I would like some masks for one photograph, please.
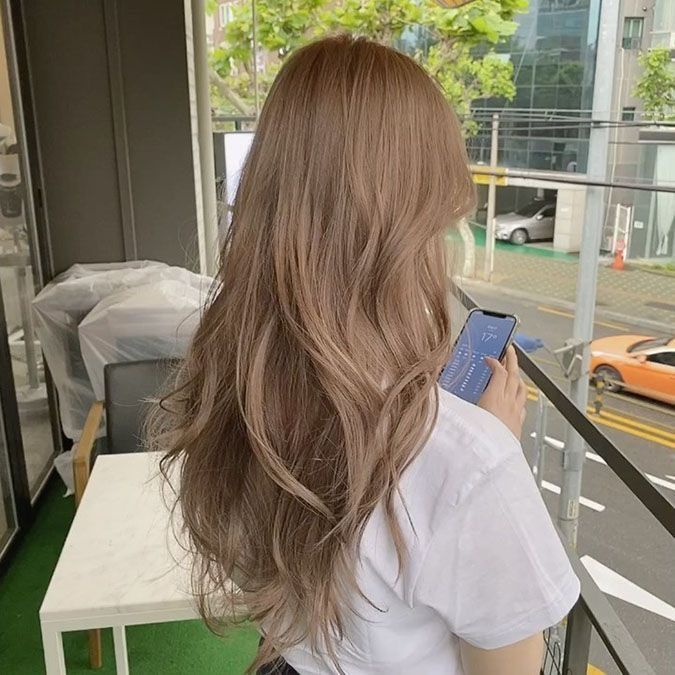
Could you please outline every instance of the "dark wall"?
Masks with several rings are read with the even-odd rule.
[[[179,265],[196,266],[197,227],[183,0],[24,0],[23,6],[32,94],[35,110],[47,227],[53,253],[53,267],[56,274],[75,262],[103,262],[139,258],[152,258]]]
[[[120,52],[123,73],[124,96],[127,113],[127,129],[138,252],[140,258],[153,257],[178,264],[197,263],[195,200],[184,17],[182,0],[118,0]]]
[[[124,253],[105,39],[102,2],[97,0],[31,0],[24,3],[28,51],[43,181],[43,192],[55,271],[60,271],[76,261],[124,260]]]

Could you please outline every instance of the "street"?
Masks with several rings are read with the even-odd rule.
[[[590,448],[584,468],[578,549],[578,554],[595,580],[610,597],[610,602],[657,674],[674,673],[675,615],[675,583],[673,575],[675,544],[667,533]],[[607,435],[671,500],[675,500],[675,408],[635,395],[605,393],[602,415],[593,419]],[[463,287],[482,307],[517,314],[521,321],[521,333],[542,339],[549,349],[560,347],[566,338],[572,336],[572,312],[503,293],[497,286],[467,283]],[[544,498],[554,519],[558,508],[557,492],[561,483],[561,450],[548,449],[544,475]],[[653,332],[627,322],[597,320],[594,337],[626,333],[657,335]],[[535,390],[531,388],[523,440],[524,453],[532,459],[534,441],[533,437],[537,407]],[[565,390],[566,382],[553,355],[542,349],[533,354],[534,361]],[[619,673],[602,644],[594,635],[590,661],[601,673]],[[550,409],[546,433],[552,445],[562,446],[567,425],[555,409]]]

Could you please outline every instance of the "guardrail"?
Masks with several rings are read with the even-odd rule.
[[[595,583],[574,550],[564,543],[574,570],[581,582],[581,597],[568,616],[563,647],[560,653],[555,634],[548,632],[544,675],[587,675],[591,636],[594,629],[621,673],[628,675],[654,675],[653,670],[625,626],[621,621],[604,594]],[[639,469],[569,398],[522,349],[515,345],[521,369],[566,421],[605,462],[614,473],[671,536],[675,536],[675,507],[645,476]],[[452,292],[462,305],[469,310],[479,306],[465,291],[453,283]]]

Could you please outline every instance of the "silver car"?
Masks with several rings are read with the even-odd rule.
[[[555,203],[541,201],[537,200],[529,203],[513,212],[495,216],[495,237],[499,240],[507,240],[516,245],[521,245],[530,241],[553,240],[556,208]]]

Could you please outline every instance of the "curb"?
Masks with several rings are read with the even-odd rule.
[[[490,291],[498,290],[506,295],[535,302],[539,304],[549,304],[561,309],[565,309],[574,313],[575,303],[547,296],[534,295],[527,292],[500,286],[480,280],[475,279],[459,278],[459,285],[462,286]],[[649,319],[640,319],[617,312],[596,307],[595,317],[617,321],[659,332],[668,335],[673,333],[673,325]]]

